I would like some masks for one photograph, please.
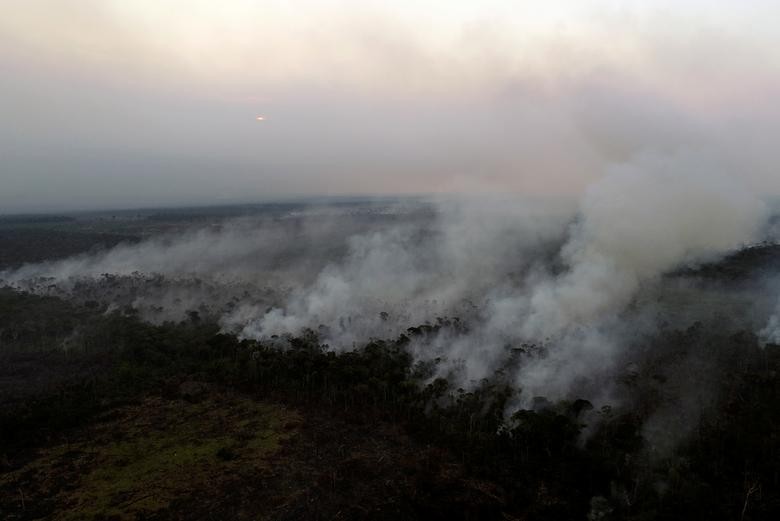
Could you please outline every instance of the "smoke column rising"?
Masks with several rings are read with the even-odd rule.
[[[543,347],[544,355],[526,357],[514,370],[512,379],[526,399],[536,395],[563,399],[584,382],[595,381],[609,372],[629,347],[620,320],[639,293],[658,284],[663,275],[678,268],[715,259],[759,239],[769,213],[763,201],[730,176],[698,157],[649,155],[615,166],[586,190],[576,210],[567,204],[489,197],[436,200],[431,203],[436,210],[432,219],[410,219],[373,226],[354,219],[314,217],[287,223],[246,220],[172,237],[151,239],[136,245],[122,245],[102,254],[25,267],[1,277],[23,288],[24,281],[47,275],[63,284],[108,273],[130,274],[136,272],[205,277],[217,285],[261,284],[283,288],[270,299],[246,298],[219,315],[224,330],[266,342],[276,335],[298,335],[306,329],[317,331],[321,341],[335,350],[350,350],[373,338],[394,339],[408,328],[445,317],[462,317],[463,330],[440,329],[436,335],[413,340],[409,348],[419,360],[440,360],[439,373],[468,388],[506,364],[511,356],[509,347],[527,344]],[[191,307],[202,294],[193,297],[161,298],[168,307],[175,301]],[[152,306],[154,298],[135,298],[134,304]],[[771,321],[763,336],[775,338]]]

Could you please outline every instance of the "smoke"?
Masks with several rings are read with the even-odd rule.
[[[633,163],[616,167],[604,178],[589,188],[582,200],[578,220],[570,227],[567,240],[560,250],[561,273],[550,272],[549,265],[528,275],[520,286],[493,300],[485,314],[486,320],[472,337],[453,343],[452,352],[467,359],[471,379],[484,377],[491,369],[484,345],[493,345],[486,351],[502,356],[508,343],[535,343],[544,345],[546,356],[527,361],[517,373],[516,384],[531,396],[538,394],[562,398],[574,384],[584,385],[583,379],[597,380],[609,372],[621,353],[628,348],[626,339],[647,327],[656,327],[636,313],[632,318],[633,331],[626,333],[616,323],[641,290],[649,293],[651,286],[658,284],[662,275],[680,267],[710,261],[759,239],[767,214],[765,203],[731,177],[688,160],[648,157]],[[466,345],[483,347],[470,353]]]
[[[672,285],[663,276],[681,268],[712,261],[760,239],[769,213],[765,203],[717,165],[698,156],[677,154],[636,155],[633,160],[615,165],[587,189],[577,206],[563,200],[487,197],[436,199],[422,203],[348,208],[317,208],[272,219],[241,219],[175,235],[157,236],[136,245],[121,245],[102,253],[24,267],[0,276],[15,287],[46,292],[53,284],[61,294],[130,305],[150,320],[182,319],[193,309],[217,319],[224,330],[242,337],[284,345],[284,337],[311,330],[334,351],[354,349],[374,338],[392,339],[408,335],[408,349],[417,360],[436,361],[436,374],[468,389],[501,370],[521,394],[512,407],[528,407],[534,396],[562,399],[577,396],[604,403],[617,401],[611,383],[632,360],[637,336],[655,331],[663,292]],[[776,316],[761,333],[768,342],[779,336]]]
[[[765,327],[759,331],[759,337],[763,345],[770,344],[780,344],[780,302],[778,302],[775,312],[769,319]]]
[[[764,281],[763,286],[766,292],[771,294],[774,298],[771,307],[770,315],[767,319],[758,333],[759,340],[762,346],[769,344],[773,344],[780,345],[780,298],[776,298],[780,291],[780,278],[776,272],[773,277]],[[780,242],[775,237],[775,243]]]
[[[532,313],[525,326],[526,334],[548,334],[573,324],[588,323],[626,305],[641,284],[673,268],[686,264],[708,260],[755,240],[765,215],[763,203],[725,176],[676,171],[663,164],[653,164],[648,168],[632,165],[620,168],[587,190],[581,209],[581,219],[561,253],[570,269],[564,276],[538,285],[531,296]]]
[[[515,384],[524,391],[524,401],[536,395],[566,398],[575,389],[592,397],[609,392],[593,384],[614,372],[615,364],[624,358],[637,327],[652,328],[656,325],[634,310],[634,331],[628,332],[618,324],[639,294],[659,284],[663,275],[680,268],[714,260],[759,239],[769,211],[763,201],[727,174],[695,157],[649,156],[615,167],[585,192],[575,221],[567,226],[571,213],[532,213],[527,204],[479,200],[459,203],[438,201],[438,218],[427,234],[412,226],[350,238],[345,262],[327,265],[313,284],[296,292],[287,302],[247,321],[253,310],[242,309],[222,321],[227,328],[249,338],[266,339],[274,335],[297,334],[306,328],[319,331],[323,341],[335,349],[349,349],[372,338],[393,338],[410,325],[441,323],[442,317],[465,317],[465,330],[437,329],[435,334],[414,338],[410,348],[419,359],[439,360],[438,373],[468,388],[508,363],[516,346],[533,345],[544,355],[527,356],[514,375]]]
[[[80,255],[62,260],[26,265],[16,270],[0,272],[0,281],[24,290],[55,295],[80,301],[98,301],[115,308],[130,306],[140,311],[142,317],[154,322],[184,319],[191,310],[207,311],[215,320],[240,306],[255,305],[262,309],[279,304],[285,295],[296,287],[307,284],[329,261],[338,261],[345,254],[344,238],[363,233],[385,212],[405,211],[402,206],[391,208],[371,206],[353,211],[322,207],[313,207],[273,217],[242,218],[225,221],[219,220],[204,227],[186,229],[154,236],[137,244],[121,244],[107,251]],[[392,220],[392,213],[386,218]]]
[[[263,339],[273,335],[296,334],[305,328],[323,330],[323,340],[336,349],[348,349],[373,337],[388,338],[401,334],[408,327],[449,316],[471,315],[475,302],[483,302],[493,292],[519,279],[521,274],[555,247],[572,213],[566,204],[558,201],[521,201],[503,198],[492,198],[488,200],[436,200],[436,219],[423,225],[413,223],[351,237],[346,240],[348,252],[343,262],[327,265],[311,285],[301,288],[282,306],[257,317],[242,327],[233,314],[222,321],[229,328],[249,338]],[[241,309],[237,315],[246,316],[246,309]]]

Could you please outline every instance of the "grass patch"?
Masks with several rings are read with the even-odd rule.
[[[0,477],[0,491],[27,491],[28,503],[36,496],[49,503],[52,518],[61,520],[116,519],[133,519],[168,509],[173,501],[216,490],[235,480],[273,466],[272,458],[285,440],[295,435],[300,419],[299,414],[282,407],[234,395],[217,395],[195,404],[179,400],[146,399],[141,404],[112,411],[111,416],[77,433],[76,438],[42,451],[36,459],[23,467]]]

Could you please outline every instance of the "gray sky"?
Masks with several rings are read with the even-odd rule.
[[[777,90],[780,77],[780,3],[765,1],[488,1],[394,2],[362,1],[0,0],[0,213],[81,208],[132,207],[171,204],[245,202],[282,196],[462,192],[575,195],[613,166],[659,155],[692,169],[721,169],[763,194],[780,194]]]

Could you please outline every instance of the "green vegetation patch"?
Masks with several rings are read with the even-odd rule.
[[[40,456],[24,467],[0,477],[0,489],[17,490],[21,499],[27,489],[28,503],[34,496],[50,502],[52,519],[132,519],[168,509],[172,502],[203,494],[211,494],[236,480],[249,478],[273,466],[272,457],[286,440],[295,435],[301,419],[297,412],[242,396],[216,394],[198,403],[150,398],[137,405],[115,410],[99,419],[95,425],[78,433],[77,439],[41,451]]]

